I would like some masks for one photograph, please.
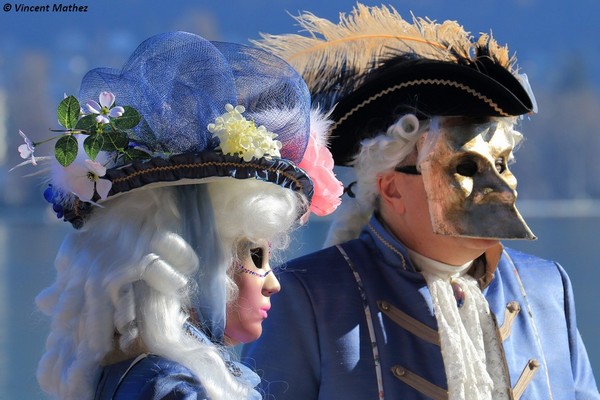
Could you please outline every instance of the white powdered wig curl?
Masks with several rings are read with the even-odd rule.
[[[199,378],[211,399],[245,399],[251,389],[238,382],[226,368],[220,349],[211,343],[201,343],[185,333],[184,327],[191,296],[202,281],[196,281],[203,257],[195,252],[182,235],[182,222],[186,217],[179,208],[175,186],[135,191],[106,202],[104,208],[98,208],[82,229],[69,234],[62,244],[55,262],[57,274],[55,283],[37,295],[36,302],[40,310],[51,317],[50,333],[46,343],[46,351],[38,365],[37,377],[42,389],[53,397],[68,400],[93,399],[100,366],[114,351],[130,354],[141,345],[149,352],[182,364]],[[215,182],[206,183],[217,223],[219,236],[224,252],[225,274],[236,256],[235,244],[242,238],[279,239],[279,246],[287,244],[288,232],[306,206],[305,200],[299,195],[273,184],[250,179],[241,181],[226,178]]]
[[[379,134],[372,138],[362,140],[359,153],[355,157],[352,164],[356,174],[357,180],[353,190],[355,198],[346,198],[340,207],[334,215],[334,220],[328,234],[325,246],[335,245],[358,237],[360,231],[368,221],[377,204],[378,198],[378,189],[377,178],[381,173],[391,170],[416,150],[416,144],[421,135],[428,130],[429,120],[421,121],[413,114],[406,114],[388,128],[385,134]]]

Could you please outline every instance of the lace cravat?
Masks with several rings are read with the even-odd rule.
[[[411,251],[410,256],[425,278],[431,295],[441,341],[441,348],[448,384],[449,400],[461,400],[508,399],[508,384],[495,326],[487,302],[474,278],[466,273],[473,262],[460,266],[452,266],[438,262]]]

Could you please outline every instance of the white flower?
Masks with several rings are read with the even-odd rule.
[[[76,161],[65,168],[67,182],[70,190],[83,201],[91,201],[94,196],[94,192],[97,192],[101,199],[106,199],[112,186],[112,182],[106,179],[101,179],[106,173],[106,169],[102,164],[86,158],[83,163]]]
[[[34,156],[35,143],[28,138],[20,129],[19,133],[25,141],[25,143],[18,146],[18,150],[22,159],[30,159],[31,164],[38,165]]]
[[[234,106],[230,104],[226,104],[226,112],[214,120],[216,121],[207,126],[208,131],[214,134],[219,140],[219,148],[223,154],[240,156],[247,162],[254,158],[259,158],[273,156],[280,157],[281,142],[274,140],[277,136],[275,133],[269,131],[262,125],[257,127],[254,122],[245,118],[242,114],[246,110],[242,105]]]
[[[99,103],[93,100],[90,100],[85,103],[89,113],[94,114],[98,114],[96,118],[96,122],[105,124],[110,122],[109,117],[113,118],[117,118],[123,115],[124,111],[125,111],[123,107],[119,106],[112,107],[115,101],[115,96],[113,93],[104,91],[100,93],[99,98]]]

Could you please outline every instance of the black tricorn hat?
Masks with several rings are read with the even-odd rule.
[[[299,70],[308,84],[315,103],[326,109],[332,109],[331,149],[336,165],[349,165],[358,150],[361,141],[383,132],[403,114],[410,112],[421,118],[436,116],[469,116],[474,117],[517,116],[536,111],[536,105],[525,76],[516,74],[515,57],[509,57],[507,47],[501,47],[489,35],[483,34],[476,41],[455,21],[446,21],[440,24],[429,20],[413,18],[412,23],[406,21],[392,8],[367,7],[359,4],[348,17],[342,14],[338,25],[307,13],[296,18],[311,37],[296,35],[263,35],[263,41],[256,44],[281,56]]]
[[[347,165],[358,150],[360,141],[384,131],[404,113],[410,112],[421,118],[433,116],[464,116],[479,117],[502,116],[517,116],[531,112],[535,109],[532,99],[515,75],[486,56],[478,58],[470,65],[465,65],[426,59],[406,60],[401,57],[391,59],[382,66],[373,71],[369,78],[360,86],[337,102],[332,113],[333,126],[331,132],[332,138],[331,147],[336,165]]]

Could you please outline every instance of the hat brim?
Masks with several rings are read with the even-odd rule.
[[[348,165],[358,150],[362,140],[384,131],[403,114],[410,112],[422,118],[438,116],[501,117],[522,115],[534,111],[532,99],[514,74],[486,58],[481,58],[473,65],[461,65],[454,63],[421,59],[394,63],[393,60],[377,70],[357,89],[343,98],[336,106],[332,114],[333,121],[331,149],[336,165]]]
[[[292,162],[284,159],[273,157],[254,158],[247,162],[237,156],[220,154],[212,151],[208,152],[179,154],[166,159],[158,157],[142,161],[135,161],[131,164],[108,170],[103,178],[112,181],[112,186],[105,201],[135,190],[169,186],[207,183],[213,180],[223,178],[246,179],[255,179],[275,184],[280,186],[303,194],[310,201],[313,195],[313,183],[305,171],[298,167]],[[70,222],[76,228],[80,228],[93,210],[92,203],[76,200],[72,207],[64,212],[64,219]]]

